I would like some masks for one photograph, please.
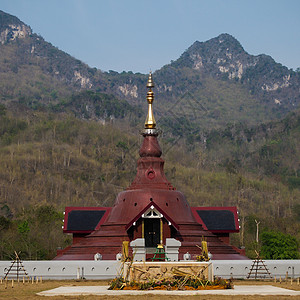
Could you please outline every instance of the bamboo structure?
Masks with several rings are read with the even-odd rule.
[[[21,275],[24,276],[24,275],[29,279],[28,273],[26,271],[21,260],[20,259],[17,252],[15,250],[15,258],[8,270],[7,270],[5,274],[4,279],[6,279],[9,277],[18,279],[17,280],[18,283]]]
[[[253,275],[255,280],[259,278],[262,279],[268,278],[272,278],[272,276],[270,272],[264,262],[260,257],[260,254],[256,251],[257,256],[255,260],[254,260],[247,277],[247,279],[253,279]]]

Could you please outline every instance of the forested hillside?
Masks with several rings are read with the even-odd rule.
[[[0,189],[1,209],[1,259],[8,258],[14,249],[19,249],[29,258],[52,258],[55,254],[56,247],[64,247],[68,241],[68,237],[64,237],[61,229],[64,206],[112,206],[117,194],[129,185],[134,178],[141,138],[119,130],[114,123],[104,125],[91,121],[83,121],[65,113],[57,114],[29,111],[23,116],[14,116],[2,109],[0,124],[0,163],[1,185]],[[232,239],[237,246],[246,246],[249,256],[254,246],[255,232],[254,219],[261,220],[261,229],[274,229],[291,234],[299,239],[300,219],[299,158],[299,115],[293,114],[282,122],[262,125],[258,128],[249,130],[247,139],[239,139],[242,134],[238,130],[230,134],[226,131],[217,134],[213,132],[207,137],[206,145],[199,141],[189,145],[185,139],[171,140],[163,135],[160,140],[166,162],[166,175],[175,187],[184,192],[191,206],[229,206],[236,205],[239,209],[242,229],[240,234]],[[278,159],[282,165],[276,170],[267,168],[269,160]],[[286,149],[278,147],[281,143],[286,144],[290,151],[286,160],[282,159],[286,153]],[[44,231],[49,232],[49,242],[44,242]],[[261,128],[275,128],[273,132]],[[253,148],[250,153],[249,143]],[[245,154],[242,150],[248,149]],[[265,142],[252,142],[256,140]],[[47,218],[42,217],[46,213]]]

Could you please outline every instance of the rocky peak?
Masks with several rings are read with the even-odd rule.
[[[237,77],[241,78],[243,71],[242,69],[246,66],[255,64],[256,60],[246,52],[244,50],[240,43],[232,36],[228,34],[222,34],[217,37],[204,42],[196,41],[192,46],[187,49],[176,63],[180,66],[190,67],[194,69],[204,69],[207,71],[221,74],[228,71],[231,75],[227,76],[232,78]]]
[[[24,38],[27,36],[32,34],[32,32],[31,28],[22,22],[16,17],[6,13],[2,11],[0,11],[0,43],[3,44],[7,43],[16,39],[17,38]]]
[[[251,94],[261,99],[265,102],[271,103],[277,107],[280,106],[285,109],[293,109],[299,105],[299,74],[275,62],[272,57],[263,54],[255,56],[247,53],[236,39],[229,34],[223,34],[204,42],[197,41],[184,52],[179,59],[173,62],[164,69],[164,74],[173,72],[178,72],[185,69],[192,69],[195,75],[198,72],[204,75],[219,80],[233,80],[242,84],[249,90]]]
[[[238,53],[245,52],[243,48],[239,42],[232,36],[230,34],[224,33],[215,38],[213,38],[207,41],[203,42],[196,41],[192,46],[188,48],[187,52],[190,53],[199,52],[203,52],[201,53],[207,52],[206,55],[213,54],[216,52],[219,53],[228,53],[228,52],[237,54]]]

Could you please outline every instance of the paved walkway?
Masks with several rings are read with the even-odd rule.
[[[219,290],[180,291],[176,290],[174,291],[156,290],[145,291],[129,290],[108,290],[108,286],[64,286],[56,288],[51,290],[45,291],[38,293],[38,295],[49,296],[56,296],[61,295],[65,296],[88,295],[109,295],[113,296],[118,295],[118,296],[127,295],[142,295],[149,294],[172,295],[275,295],[280,295],[293,296],[300,295],[300,291],[295,291],[287,289],[276,287],[269,285],[237,285],[233,288],[235,289]]]

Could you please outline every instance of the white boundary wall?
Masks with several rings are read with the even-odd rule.
[[[253,260],[216,260],[211,262],[213,262],[214,276],[218,276],[224,278],[229,278],[231,277],[236,279],[240,278],[241,279],[245,279],[250,271]],[[288,272],[288,277],[295,278],[300,277],[300,260],[263,260],[268,269],[272,276],[278,278],[281,276],[282,278],[286,276],[286,272]]]
[[[79,261],[22,261],[23,266],[30,277],[41,277],[44,279],[54,279],[58,280],[69,279],[78,279],[83,278],[92,280],[95,279],[111,279],[116,277],[119,272],[120,268],[120,263],[117,261],[111,261],[107,260],[99,261],[87,261],[81,260]],[[0,277],[3,278],[8,269],[11,265],[12,261],[0,261]],[[24,272],[20,271],[22,279]]]
[[[119,274],[120,266],[120,262],[116,261],[102,260],[104,261],[23,261],[23,264],[30,277],[41,277],[44,279],[54,279],[58,280],[67,279],[73,279],[84,278],[89,280],[104,279],[110,279],[114,278]],[[223,278],[228,278],[232,277],[236,279],[241,278],[246,278],[250,270],[253,260],[213,260],[213,272],[215,276],[219,276]],[[273,277],[285,277],[287,271],[289,277],[294,278],[300,277],[300,260],[265,260],[265,264],[268,268]],[[0,277],[3,278],[6,271],[11,265],[12,261],[0,261]]]

